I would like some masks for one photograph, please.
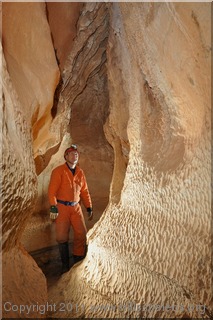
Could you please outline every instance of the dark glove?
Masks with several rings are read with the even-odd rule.
[[[93,216],[93,212],[92,208],[88,207],[90,208],[87,208],[88,218],[89,221],[92,220]]]
[[[57,206],[54,206],[54,205],[50,207],[50,219],[55,220],[57,218],[58,214],[58,210]]]

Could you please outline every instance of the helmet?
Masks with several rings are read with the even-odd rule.
[[[73,151],[77,151],[78,153],[77,146],[74,144],[73,144],[68,148],[66,149],[64,153],[64,158],[69,152]]]

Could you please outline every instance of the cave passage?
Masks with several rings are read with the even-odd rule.
[[[38,179],[38,187],[39,193],[35,211],[25,228],[22,237],[22,243],[37,263],[51,283],[60,275],[60,263],[58,248],[55,237],[54,223],[49,222],[49,206],[47,198],[47,190],[51,170],[58,165],[64,163],[63,150],[73,143],[78,146],[79,154],[79,165],[84,170],[92,200],[94,216],[92,221],[87,221],[86,209],[82,206],[88,231],[99,220],[109,201],[109,190],[112,177],[114,159],[112,146],[108,142],[105,136],[104,127],[109,115],[109,100],[106,51],[108,41],[109,21],[108,8],[104,5],[98,5],[94,6],[92,15],[88,7],[75,3],[64,4],[52,3],[46,3],[47,20],[51,31],[51,39],[57,64],[60,72],[59,80],[54,93],[53,105],[51,109],[52,124],[57,123],[66,106],[69,120],[60,141],[56,140],[51,142],[52,146],[45,149],[43,153],[36,153],[35,162]],[[69,244],[70,250],[70,262],[72,266],[72,247],[73,235],[71,227]],[[82,27],[82,23],[91,24],[84,31],[83,35],[79,31]],[[39,143],[39,126],[34,137],[37,141],[34,147]],[[67,45],[67,38],[73,45]],[[45,140],[44,134],[41,140]]]
[[[84,303],[84,308],[76,310],[54,311],[53,318],[120,318],[170,319],[175,318],[212,318],[211,269],[211,193],[209,188],[211,180],[211,85],[211,3],[139,2],[86,3],[60,2],[6,3],[2,4],[2,28],[3,114],[2,191],[4,198],[2,209],[3,251],[2,256],[3,304],[10,301],[15,305],[45,305],[49,302],[80,305]],[[54,168],[64,162],[64,150],[73,143],[77,144],[80,154],[79,163],[86,176],[93,203],[94,219],[90,222],[83,207],[88,231],[88,245],[86,258],[78,265],[62,276],[58,247],[55,238],[54,223],[50,222],[47,192],[51,173]],[[4,310],[4,318],[29,318],[17,311]],[[72,230],[69,238],[70,261],[72,265]],[[35,310],[29,317],[37,319],[45,316]],[[138,308],[126,309],[117,306],[127,306],[130,301]],[[205,307],[189,310],[189,305]],[[183,306],[182,310],[174,310],[173,306]],[[144,311],[143,306],[152,306]],[[108,305],[109,309],[100,307]]]

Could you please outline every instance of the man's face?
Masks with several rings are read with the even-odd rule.
[[[78,161],[79,156],[77,151],[73,151],[75,150],[71,151],[65,156],[67,157],[65,157],[67,162],[73,165],[76,165]]]

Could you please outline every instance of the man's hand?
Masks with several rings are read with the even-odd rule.
[[[51,220],[55,220],[58,216],[58,210],[57,206],[54,206],[54,205],[50,207],[50,218]]]
[[[87,208],[88,218],[89,221],[92,220],[93,216],[93,213],[92,208],[88,207],[90,208]]]

